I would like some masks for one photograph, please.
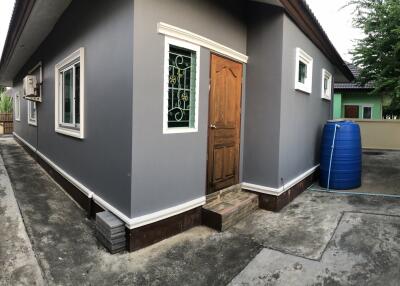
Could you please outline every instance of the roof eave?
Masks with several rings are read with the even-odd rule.
[[[285,9],[285,11],[288,15],[313,43],[329,58],[331,62],[335,64],[337,67],[349,81],[354,80],[354,76],[331,42],[316,18],[304,0],[280,0]]]
[[[5,44],[0,62],[0,84],[8,86],[12,86],[13,79],[51,31],[56,23],[72,0],[16,0]]]

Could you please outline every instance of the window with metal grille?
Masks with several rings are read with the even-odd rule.
[[[200,49],[199,47],[185,42],[170,38],[166,38],[166,58],[165,62],[166,68],[166,79],[164,95],[164,133],[175,133],[192,132],[197,131],[198,101],[199,71],[199,55]]]

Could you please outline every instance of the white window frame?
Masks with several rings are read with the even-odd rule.
[[[163,94],[164,98],[163,103],[163,134],[189,133],[198,132],[199,105],[199,93],[200,71],[200,46],[189,43],[188,42],[165,36],[164,66],[164,87]],[[194,112],[195,110],[195,118],[194,127],[180,127],[168,128],[168,90],[169,68],[169,49],[170,45],[171,45],[191,50],[196,52],[196,66],[195,105]]]
[[[332,74],[325,69],[322,69],[322,74],[321,93],[321,98],[328,100],[331,100],[332,96],[332,83],[333,79]],[[328,84],[327,91],[325,94],[324,83],[325,79],[329,80],[328,81]]]
[[[27,114],[28,112],[27,120],[29,125],[37,126],[37,107],[36,102],[30,101],[31,100],[27,100]],[[36,112],[36,116],[32,118],[31,107],[32,103]]]
[[[27,100],[27,115],[28,113],[27,120],[29,125],[37,126],[37,118],[38,114],[37,109],[37,103],[33,101]],[[42,82],[43,78],[42,67],[42,63],[40,62],[30,70],[28,74],[32,74],[35,70],[39,69],[39,90],[40,88],[39,94],[42,95]],[[35,108],[36,114],[35,118],[32,117],[31,110],[31,105],[33,104]]]
[[[21,109],[20,107],[21,103],[21,96],[19,91],[15,93],[14,98],[14,117],[16,121],[20,121]]]
[[[312,90],[312,85],[313,63],[313,58],[310,56],[300,48],[296,48],[295,77],[295,89],[303,92],[311,94]],[[307,67],[307,72],[306,76],[305,83],[303,83],[298,80],[299,68],[299,63],[300,61],[304,63]]]
[[[84,56],[84,48],[82,47],[71,54],[63,60],[55,65],[55,131],[62,134],[82,139],[84,138],[85,117],[84,110],[85,95],[84,89],[84,85],[85,81],[84,76],[84,65],[85,61]],[[63,115],[62,110],[62,92],[60,92],[61,88],[60,73],[71,68],[75,69],[75,65],[78,61],[80,64],[80,121],[78,128],[76,125],[63,123],[62,116]],[[73,116],[75,116],[75,99],[73,102]],[[73,81],[75,81],[75,77],[73,77]],[[73,91],[75,94],[75,87]]]
[[[361,106],[362,110],[361,119],[369,120],[373,119],[373,106],[371,105],[363,105]],[[371,109],[371,117],[369,118],[364,118],[364,108],[366,108],[366,107]]]

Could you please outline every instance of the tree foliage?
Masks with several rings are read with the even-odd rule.
[[[6,112],[12,112],[13,108],[13,100],[11,96],[6,95],[6,88],[2,86],[0,86],[0,111],[1,113]]]
[[[354,23],[355,27],[360,28],[366,35],[363,39],[357,40],[353,51],[352,52],[354,62],[360,69],[360,75],[357,80],[362,84],[373,81],[375,89],[371,92],[374,94],[387,94],[397,98],[400,97],[400,0],[350,0],[349,5],[354,7]]]

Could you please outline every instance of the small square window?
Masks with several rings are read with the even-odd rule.
[[[364,106],[363,109],[363,119],[372,119],[372,107],[370,106]]]
[[[174,133],[197,132],[198,102],[199,74],[199,47],[185,42],[166,37],[165,72],[165,78],[166,78],[164,94],[164,133]]]
[[[83,80],[84,52],[83,47],[56,65],[56,109],[55,128],[57,132],[79,138],[83,138],[83,90],[84,81]]]
[[[327,70],[323,69],[322,70],[322,83],[321,94],[321,98],[329,100],[331,100],[332,92],[332,75]]]
[[[296,52],[296,70],[295,85],[295,89],[298,90],[308,93],[311,93],[312,87],[312,77],[313,63],[313,59],[301,49],[297,47]]]

